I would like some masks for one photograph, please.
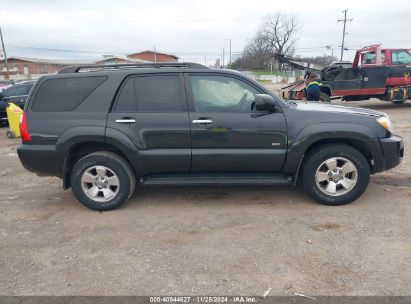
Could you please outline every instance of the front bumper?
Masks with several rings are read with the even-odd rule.
[[[381,171],[388,170],[395,167],[399,165],[404,155],[404,144],[402,138],[393,134],[390,138],[384,138],[380,139],[380,143],[382,151],[382,161]]]

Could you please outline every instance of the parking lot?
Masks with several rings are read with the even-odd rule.
[[[400,166],[390,171],[372,177],[369,188],[361,198],[349,205],[337,207],[322,206],[312,201],[299,188],[279,187],[161,187],[137,189],[129,203],[119,210],[104,213],[91,211],[78,203],[70,191],[63,191],[58,178],[40,177],[28,172],[21,166],[16,153],[20,140],[7,140],[5,127],[0,129],[0,295],[196,295],[200,294],[255,295],[290,295],[298,293],[309,295],[411,295],[411,158],[409,154],[411,139],[411,101],[398,105],[375,100],[337,104],[367,107],[388,113],[393,121],[396,133],[405,139],[405,158]]]

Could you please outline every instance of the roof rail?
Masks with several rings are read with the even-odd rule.
[[[63,68],[58,72],[59,74],[72,73],[77,73],[83,70],[93,71],[104,70],[128,69],[141,68],[187,68],[204,69],[208,69],[208,67],[197,63],[184,62],[182,63],[142,63],[120,64],[98,65],[82,65],[68,66]]]

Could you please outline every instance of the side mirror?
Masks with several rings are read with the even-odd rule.
[[[277,104],[276,103],[272,96],[265,94],[257,94],[255,97],[255,107],[257,111],[263,111],[274,112],[276,109]]]

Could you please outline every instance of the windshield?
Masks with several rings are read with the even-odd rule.
[[[34,83],[29,83],[25,84],[19,84],[9,88],[7,90],[3,91],[3,95],[4,97],[23,96],[28,95]]]

